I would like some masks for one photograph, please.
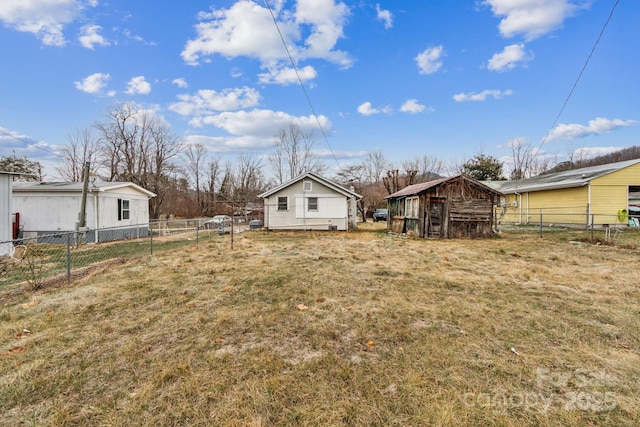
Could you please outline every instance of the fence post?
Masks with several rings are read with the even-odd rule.
[[[150,255],[153,255],[153,229],[151,221],[149,224],[150,242]]]
[[[594,214],[591,214],[591,241],[595,240],[594,239]]]
[[[196,245],[198,245],[199,241],[199,229],[197,219],[195,223],[196,237]]]
[[[71,281],[71,233],[67,233],[67,281],[69,285]]]
[[[543,235],[543,220],[542,207],[540,210],[540,218],[539,222],[540,230],[540,237],[544,236]]]

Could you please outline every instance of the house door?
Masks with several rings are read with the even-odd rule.
[[[429,207],[427,215],[427,237],[442,237],[442,232],[444,217],[444,198],[431,198],[429,202]]]

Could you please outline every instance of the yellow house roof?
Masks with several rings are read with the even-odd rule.
[[[524,192],[532,192],[556,189],[580,187],[588,184],[594,179],[613,173],[640,163],[640,159],[636,159],[626,161],[607,164],[541,175],[527,179],[506,181],[500,187],[500,191],[506,194],[510,194]]]

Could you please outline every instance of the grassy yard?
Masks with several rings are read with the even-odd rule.
[[[639,246],[591,244],[589,231],[534,233],[505,232],[500,238],[485,240],[415,240],[388,235],[369,223],[357,232],[248,232],[235,240],[233,251],[225,239],[215,239],[102,269],[68,286],[23,294],[0,307],[0,425],[181,425],[262,426],[281,425],[330,426],[399,425],[587,426],[640,424],[640,301],[638,285]]]

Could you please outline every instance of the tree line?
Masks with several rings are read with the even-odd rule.
[[[234,162],[223,161],[220,153],[210,154],[203,144],[186,144],[160,116],[131,102],[113,104],[106,112],[102,120],[87,128],[75,130],[67,136],[67,143],[60,149],[61,160],[55,169],[61,181],[78,182],[82,180],[84,165],[89,162],[91,178],[110,182],[125,181],[132,182],[157,194],[150,201],[150,218],[157,219],[162,213],[185,217],[212,216],[216,214],[230,214],[239,208],[244,211],[260,207],[259,193],[309,171],[325,176],[330,169],[317,155],[315,133],[305,131],[293,123],[277,132],[271,152],[265,156],[249,153],[241,153]],[[462,173],[479,180],[504,180],[503,163],[494,157],[480,153],[459,165],[449,166],[441,159],[425,155],[419,155],[395,165],[378,150],[369,153],[358,163],[343,167],[331,179],[363,196],[357,207],[363,219],[376,208],[386,205],[384,197],[407,186],[440,178],[447,173],[451,175]],[[533,149],[523,142],[516,141],[512,146],[513,166],[510,179],[518,179],[539,174],[550,169],[550,163],[537,158]],[[21,173],[24,180],[42,181],[42,165],[25,157],[18,157],[14,154],[0,158],[0,170]],[[640,149],[624,149],[623,156],[640,156]],[[622,156],[609,155],[614,160]]]

